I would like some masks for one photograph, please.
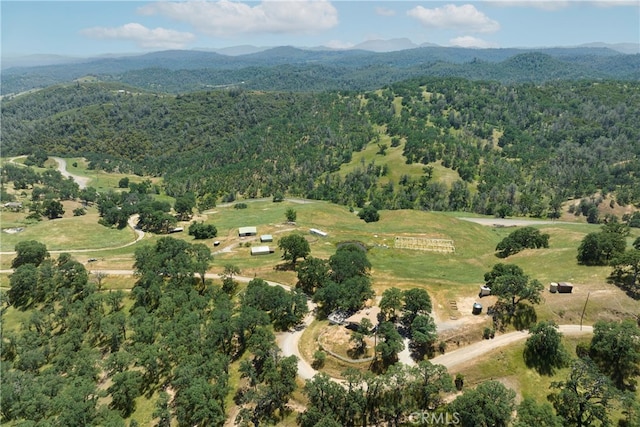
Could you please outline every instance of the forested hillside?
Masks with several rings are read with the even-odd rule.
[[[106,82],[117,82],[156,91],[175,93],[193,92],[223,85],[241,85],[249,90],[276,90],[304,92],[334,90],[372,90],[388,84],[420,76],[455,77],[495,80],[505,83],[516,82],[543,82],[555,80],[590,79],[607,79],[638,80],[640,76],[640,55],[623,54],[607,48],[485,49],[438,47],[423,47],[392,52],[378,53],[359,50],[306,50],[290,47],[278,47],[261,52],[236,56],[230,56],[204,51],[162,51],[142,55],[111,58],[95,58],[64,64],[29,67],[14,67],[3,69],[1,95],[13,94],[88,77]]]
[[[379,208],[394,209],[459,210],[498,215],[556,216],[563,200],[592,196],[598,192],[614,193],[619,204],[640,203],[640,130],[635,122],[640,115],[640,84],[636,82],[594,81],[510,84],[424,77],[395,84],[373,92],[317,93],[254,92],[236,88],[177,95],[150,93],[116,84],[79,84],[56,87],[4,101],[2,112],[4,155],[17,155],[40,149],[52,154],[88,156],[95,168],[162,175],[169,195],[178,196],[191,191],[200,199],[269,196],[279,192],[360,206],[369,201]],[[385,159],[386,149],[400,147],[407,163],[425,164],[422,177],[410,176],[401,170],[390,171]],[[341,165],[351,161],[352,155],[369,144],[381,147],[375,159],[345,174],[337,173]],[[460,179],[448,185],[432,177],[435,163],[456,172]],[[395,182],[383,177],[391,172],[401,177]]]

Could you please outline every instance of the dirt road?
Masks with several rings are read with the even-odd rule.
[[[443,365],[449,369],[472,361],[477,358],[498,348],[505,347],[525,339],[529,336],[528,331],[516,331],[497,336],[493,339],[481,341],[436,357],[429,360],[434,364],[439,364]],[[559,331],[565,335],[581,335],[592,334],[593,330],[592,326],[586,326],[574,325],[559,325]]]
[[[57,162],[58,166],[58,170],[62,175],[66,177],[71,178],[76,182],[81,189],[86,188],[90,178],[76,175],[72,174],[67,171],[67,164],[65,159],[57,157],[50,157]]]

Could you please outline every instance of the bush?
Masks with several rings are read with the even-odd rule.
[[[380,217],[380,216],[377,210],[374,206],[370,205],[360,210],[358,214],[359,218],[364,220],[364,221],[368,223],[371,222],[375,222],[379,221]]]
[[[496,245],[497,256],[500,258],[505,258],[528,248],[533,249],[549,247],[549,235],[540,233],[540,231],[532,227],[524,227],[511,233]]]
[[[246,203],[237,203],[234,205],[234,209],[246,209],[248,207]]]
[[[86,214],[86,210],[83,208],[77,208],[73,210],[73,215],[76,216],[81,216]]]
[[[202,222],[195,222],[190,225],[188,230],[188,234],[194,236],[195,239],[205,239],[212,238],[217,236],[217,228],[212,224],[205,224]]]

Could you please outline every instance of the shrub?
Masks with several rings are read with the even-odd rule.
[[[195,239],[205,239],[212,238],[217,236],[217,228],[212,224],[205,224],[202,222],[195,222],[190,225],[188,230],[188,234],[194,236]]]

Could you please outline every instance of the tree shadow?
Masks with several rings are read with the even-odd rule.
[[[274,270],[279,271],[295,271],[296,269],[296,265],[292,263],[286,262],[288,263],[276,264],[278,265],[274,266]]]
[[[524,330],[529,328],[537,323],[537,316],[534,306],[529,305],[518,304],[515,311],[513,315],[512,322],[514,327],[518,330]]]
[[[619,272],[613,271],[607,279],[607,282],[614,285],[618,287],[622,290],[631,298],[635,300],[640,300],[640,284],[635,284],[635,277],[631,273],[625,272]]]
[[[514,311],[510,305],[498,302],[489,308],[489,312],[492,316],[494,329],[497,331],[504,332],[507,326],[511,325],[518,330],[526,330],[537,322],[537,316],[534,306],[523,304],[518,304]]]

